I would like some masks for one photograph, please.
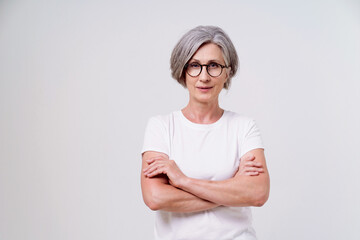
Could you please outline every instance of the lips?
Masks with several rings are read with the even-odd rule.
[[[207,90],[207,89],[211,89],[213,87],[198,87],[196,88]]]
[[[203,93],[207,93],[211,91],[210,90],[214,87],[207,87],[199,86],[201,87],[196,87],[199,91],[199,92]]]

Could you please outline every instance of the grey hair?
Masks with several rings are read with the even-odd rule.
[[[179,41],[174,48],[171,55],[170,63],[171,73],[173,78],[186,88],[185,75],[184,67],[192,57],[195,53],[203,44],[210,43],[215,43],[221,48],[226,66],[230,67],[229,75],[227,80],[223,88],[228,89],[230,85],[232,77],[236,74],[238,67],[238,56],[235,48],[233,44],[228,36],[221,28],[214,26],[199,26],[192,29],[185,34]]]

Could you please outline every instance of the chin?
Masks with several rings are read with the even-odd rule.
[[[201,103],[209,103],[214,101],[214,99],[210,97],[202,96],[198,97],[195,97],[196,101],[200,102]]]

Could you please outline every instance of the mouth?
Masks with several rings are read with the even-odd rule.
[[[197,87],[198,89],[203,90],[207,90],[213,88],[211,87]]]
[[[205,93],[209,92],[213,87],[196,87],[200,92]]]

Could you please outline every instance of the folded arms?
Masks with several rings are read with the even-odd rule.
[[[202,211],[221,206],[261,206],[267,201],[269,194],[269,176],[266,165],[263,149],[254,149],[244,155],[241,159],[239,168],[237,172],[232,178],[221,181],[212,181],[190,178],[184,175],[173,160],[170,160],[166,154],[157,152],[148,151],[143,154],[141,181],[143,197],[146,205],[153,210],[163,210],[173,212],[191,212]]]

